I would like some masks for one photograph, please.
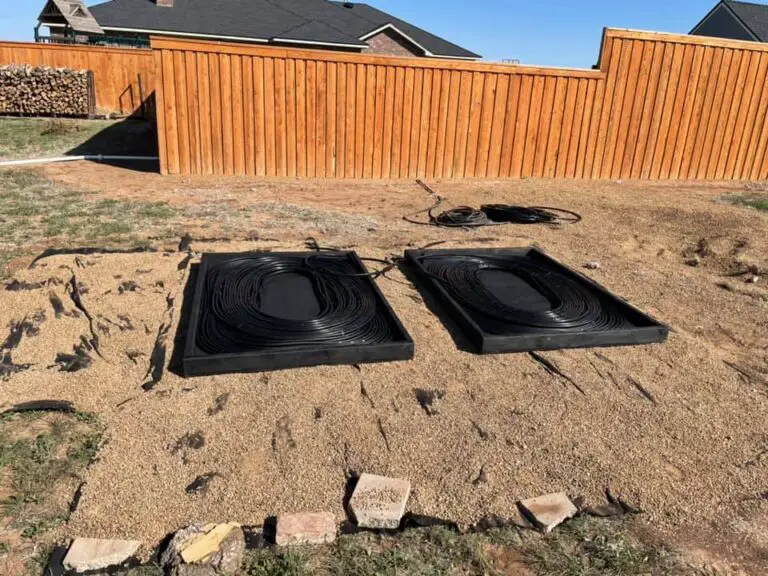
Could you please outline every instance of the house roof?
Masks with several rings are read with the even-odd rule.
[[[357,21],[349,23],[344,29],[362,38],[374,31],[389,25],[404,35],[412,42],[416,43],[431,55],[458,58],[466,58],[477,59],[481,56],[404,21],[394,17],[367,4],[334,1],[329,3],[335,4],[348,14],[352,14],[357,17]]]
[[[103,31],[82,0],[49,0],[44,7],[38,19],[41,21],[47,16],[54,15],[63,17],[69,26],[76,32],[98,34],[103,34]]]
[[[768,5],[729,0],[724,0],[724,3],[761,42],[768,42]]]
[[[133,30],[145,32],[162,32],[192,36],[280,43],[294,43],[323,46],[327,45],[360,49],[368,47],[364,40],[372,33],[385,28],[391,28],[424,52],[426,56],[476,59],[480,56],[417,27],[364,4],[357,4],[319,0],[196,0],[176,0],[173,8],[157,6],[152,0],[112,0],[91,7],[91,12],[102,27],[108,30]]]

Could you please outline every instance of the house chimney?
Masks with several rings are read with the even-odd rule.
[[[173,7],[174,5],[174,0],[155,0],[155,2],[157,6],[166,7]]]

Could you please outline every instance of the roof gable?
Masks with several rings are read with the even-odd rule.
[[[764,42],[768,41],[768,5],[728,0],[724,0],[723,4],[727,6],[739,19],[760,41]]]
[[[91,7],[91,11],[103,28],[117,30],[133,30],[194,36],[267,42],[290,43],[363,49],[368,46],[362,39],[368,34],[389,24],[410,42],[419,47],[428,55],[456,58],[479,58],[478,55],[364,4],[353,4],[320,0],[214,0],[176,0],[173,8],[159,7],[149,0],[112,0]]]
[[[393,29],[411,43],[425,50],[426,55],[440,57],[477,59],[481,56],[411,24],[364,3],[357,3],[338,1],[332,1],[340,10],[358,17],[360,22],[355,32],[359,38],[365,38],[378,30]]]
[[[77,32],[97,34],[103,34],[103,30],[84,4],[82,0],[48,0],[37,20],[42,21],[47,17],[56,16],[63,17],[69,26]]]

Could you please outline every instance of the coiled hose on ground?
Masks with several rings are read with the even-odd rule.
[[[358,275],[346,254],[311,254],[291,257],[263,254],[254,254],[232,259],[207,269],[197,345],[208,354],[247,352],[255,349],[293,347],[298,344],[315,346],[369,344],[391,341],[391,328],[383,316],[377,313],[377,299],[366,279]],[[311,283],[319,308],[318,316],[305,320],[284,318],[267,313],[261,309],[262,293],[266,283],[283,274],[302,275]]]
[[[606,330],[618,328],[624,325],[623,317],[612,307],[604,305],[596,295],[576,281],[528,258],[511,256],[497,257],[496,256],[455,255],[428,255],[421,257],[422,265],[429,275],[438,280],[454,299],[464,307],[479,313],[500,324],[507,323],[514,326],[517,331],[534,330]],[[545,309],[535,310],[512,306],[498,299],[486,285],[482,278],[483,274],[492,271],[500,271],[516,275],[532,287],[549,301],[550,306]]]

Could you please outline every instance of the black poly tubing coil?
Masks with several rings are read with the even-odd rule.
[[[334,255],[280,256],[261,254],[257,256],[248,255],[228,260],[209,269],[205,281],[205,292],[209,297],[202,308],[197,343],[202,350],[210,354],[236,353],[268,348],[293,347],[297,345],[341,345],[372,344],[390,341],[393,337],[388,322],[377,311],[377,304],[365,279],[349,274],[348,260]],[[299,274],[311,281],[320,309],[317,317],[305,320],[283,318],[266,313],[261,307],[261,291],[267,281],[281,274]]]
[[[503,257],[459,255],[444,256],[434,255],[422,258],[423,265],[427,272],[442,283],[454,299],[466,307],[493,318],[522,327],[550,330],[609,330],[621,327],[625,322],[616,309],[603,307],[596,294],[577,282],[528,258],[509,256]],[[523,279],[545,297],[551,304],[550,309],[532,310],[512,307],[500,301],[485,285],[481,278],[481,274],[490,271],[498,271],[510,273]]]

